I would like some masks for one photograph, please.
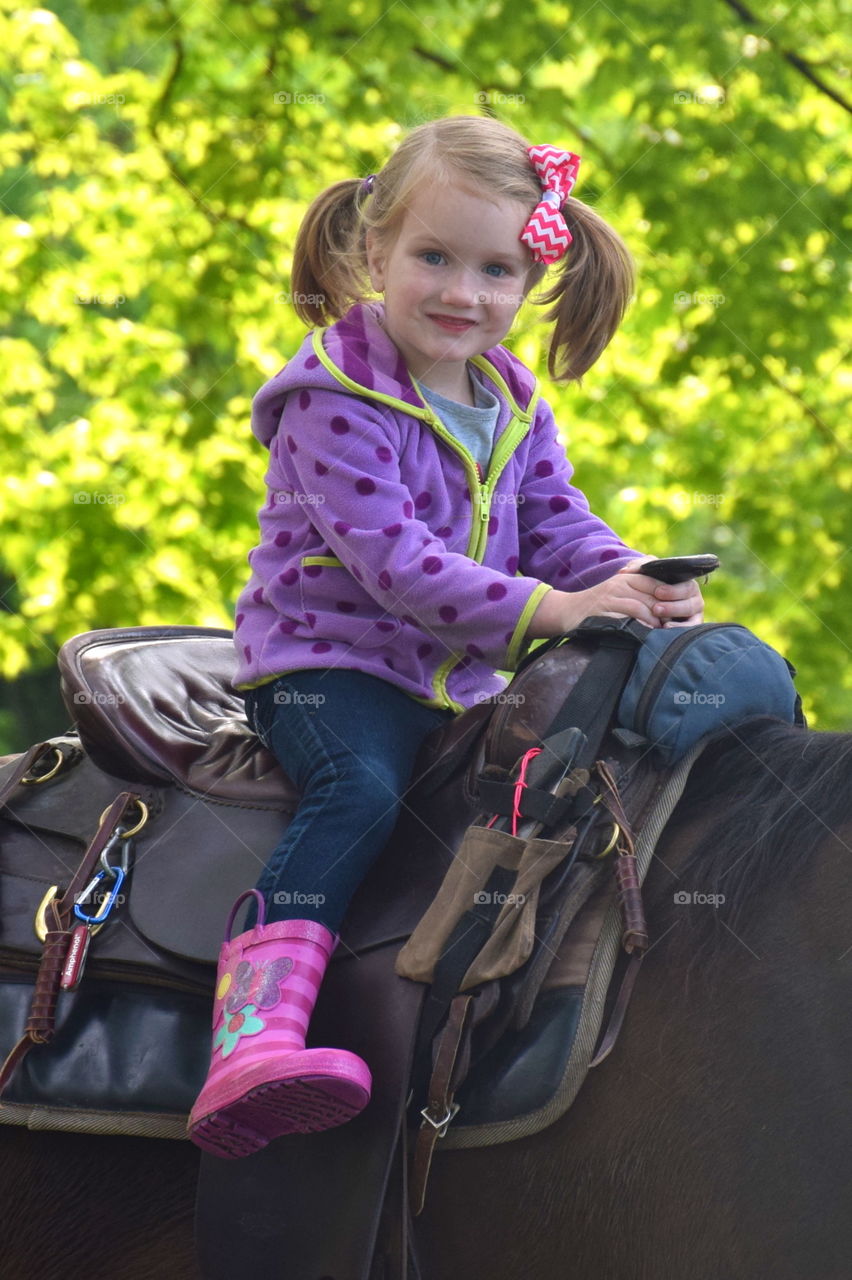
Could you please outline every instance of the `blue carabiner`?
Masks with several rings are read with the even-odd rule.
[[[91,926],[99,925],[103,923],[113,908],[125,878],[125,872],[120,866],[110,867],[109,871],[103,870],[98,871],[84,891],[79,896],[73,910],[76,917],[82,922]],[[83,900],[88,899],[100,883],[108,875],[114,876],[115,882],[104,900],[100,905],[95,915],[90,915],[83,911],[79,904]]]

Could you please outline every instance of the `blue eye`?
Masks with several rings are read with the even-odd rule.
[[[505,267],[499,264],[491,263],[486,266],[485,270],[487,274],[491,275],[495,278],[499,278],[508,273]]]
[[[421,255],[428,265],[439,265],[443,260],[443,255],[437,251],[426,251]]]

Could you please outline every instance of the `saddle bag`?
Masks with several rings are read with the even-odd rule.
[[[770,715],[791,723],[804,723],[799,699],[793,681],[795,670],[785,658],[743,625],[712,623],[686,628],[641,629],[635,660],[618,707],[617,720],[622,729],[638,734],[671,765],[684,756],[698,741],[726,727],[731,728],[756,715]]]

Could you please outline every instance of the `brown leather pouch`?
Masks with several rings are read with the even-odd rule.
[[[475,825],[469,828],[437,895],[397,958],[397,974],[426,984],[434,981],[434,970],[454,930],[466,912],[479,905],[490,905],[494,894],[502,905],[489,937],[464,976],[459,989],[464,992],[484,982],[508,976],[526,962],[532,950],[540,886],[545,877],[571,852],[571,831],[567,840],[527,839],[496,829]],[[487,888],[496,867],[515,873],[511,888],[503,892]]]

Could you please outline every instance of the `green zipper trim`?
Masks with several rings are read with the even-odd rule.
[[[463,706],[451,698],[446,687],[446,682],[452,670],[461,659],[462,655],[453,654],[439,667],[434,676],[432,684],[437,698],[441,699],[441,705],[460,713],[465,710]]]
[[[533,390],[526,408],[522,408],[516,400],[502,376],[493,364],[482,356],[471,357],[470,363],[484,372],[498,387],[505,398],[509,403],[513,416],[531,422],[534,416],[540,394],[540,390],[537,379],[534,381]]]
[[[340,559],[334,556],[317,555],[315,556],[305,556],[301,558],[300,563],[301,567],[312,565],[318,565],[332,567],[345,567]]]
[[[517,623],[507,650],[507,656],[504,669],[508,671],[514,671],[518,662],[525,634],[531,619],[543,596],[553,588],[548,583],[539,583],[530,595]]]
[[[266,676],[254,682],[237,684],[233,687],[239,691],[246,691],[259,688],[276,680],[284,673],[278,673],[274,675]]]
[[[361,384],[352,379],[337,367],[324,348],[322,341],[322,328],[314,332],[312,342],[314,352],[328,372],[342,385],[359,396],[376,400],[391,407],[400,409],[412,416],[423,419],[428,418],[430,411],[424,406],[423,410],[399,398],[376,391]]]

